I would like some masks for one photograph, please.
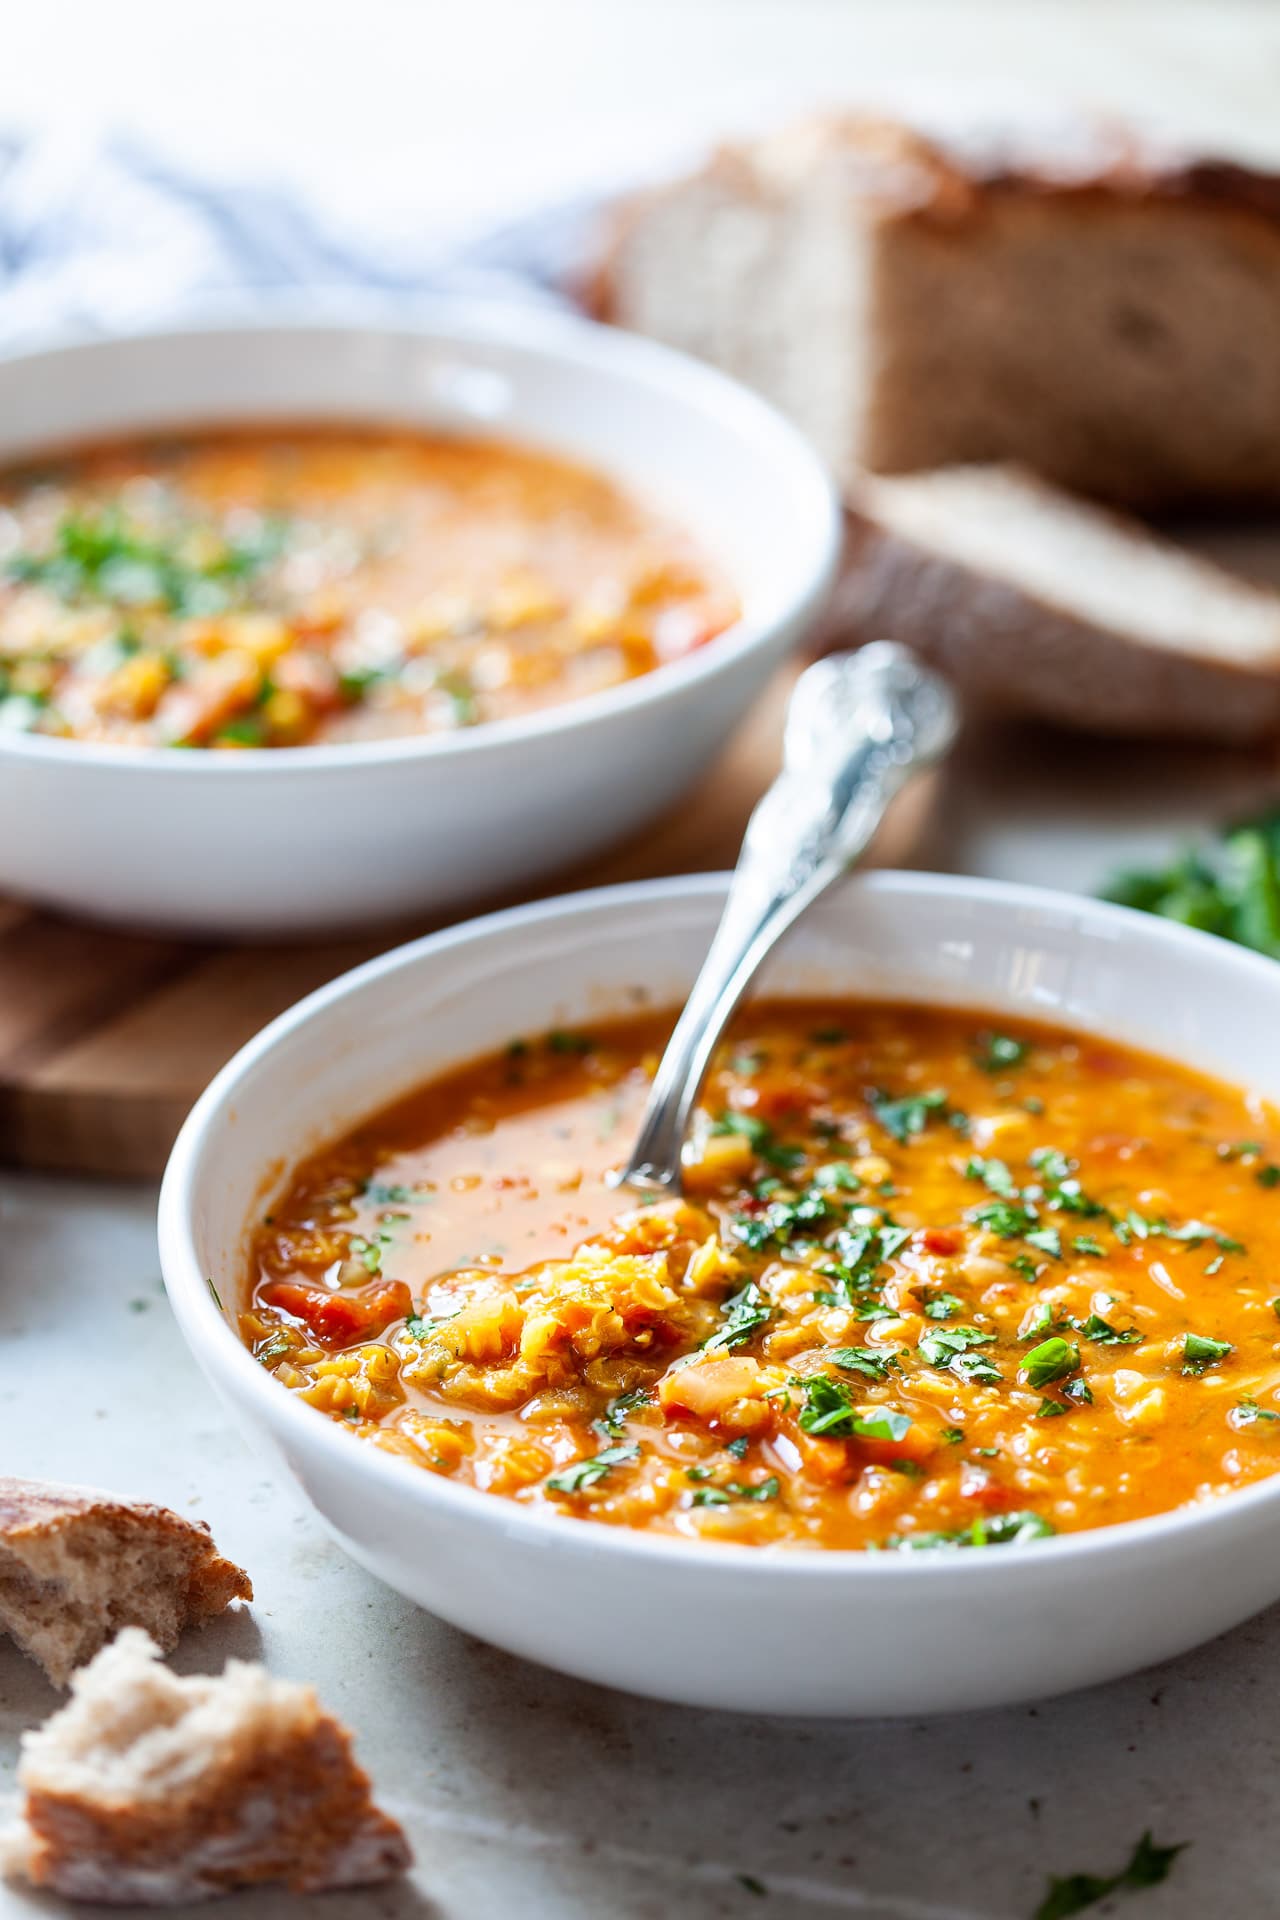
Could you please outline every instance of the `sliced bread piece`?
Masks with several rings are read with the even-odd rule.
[[[1259,740],[1280,732],[1280,594],[1247,582],[1124,517],[1086,503],[1014,468],[960,467],[901,478],[866,477],[859,488],[845,574],[838,593],[841,621],[860,639],[891,637],[906,643],[943,669],[961,690],[992,705],[1098,733],[1184,737],[1226,742]]]
[[[373,1806],[368,1779],[353,1758],[350,1736],[319,1704],[311,1688],[273,1679],[261,1666],[232,1660],[219,1678],[178,1678],[159,1663],[159,1650],[146,1634],[130,1627],[73,1679],[71,1700],[40,1728],[24,1735],[17,1782],[24,1796],[20,1823],[0,1840],[0,1864],[7,1873],[75,1900],[166,1905],[203,1900],[249,1886],[280,1884],[299,1892],[368,1885],[390,1878],[411,1864],[411,1852],[398,1824]]]
[[[889,473],[963,463],[1016,461],[1082,493],[1142,506],[1280,498],[1280,176],[1231,162],[1193,158],[1094,121],[939,141],[892,122],[853,117],[813,121],[717,154],[698,174],[624,205],[593,281],[592,301],[602,316],[710,360],[763,392],[802,426],[846,485],[864,468]]]
[[[184,1627],[202,1624],[237,1599],[252,1599],[252,1585],[243,1570],[218,1554],[208,1527],[155,1504],[120,1499],[99,1491],[0,1476],[0,1627],[60,1686],[123,1625],[143,1626],[165,1651],[172,1649]]]

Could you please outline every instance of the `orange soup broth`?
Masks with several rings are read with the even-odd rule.
[[[811,1002],[753,1004],[718,1053],[689,1136],[684,1199],[646,1204],[605,1184],[634,1134],[670,1018],[653,1016],[524,1041],[435,1082],[304,1164],[256,1232],[242,1337],[282,1384],[370,1443],[458,1481],[546,1510],[654,1532],[762,1545],[856,1548],[994,1545],[1158,1514],[1267,1477],[1280,1462],[1280,1124],[1265,1104],[1181,1067],[1079,1034],[963,1012]]]
[[[448,731],[515,717],[619,685],[686,653],[731,625],[738,612],[733,594],[692,540],[599,472],[520,446],[369,428],[284,426],[101,445],[0,474],[0,729],[120,744],[213,748],[280,747]]]

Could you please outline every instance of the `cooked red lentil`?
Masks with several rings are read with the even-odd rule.
[[[343,428],[231,432],[98,447],[0,477],[0,729],[103,742],[217,748],[276,747],[438,732],[520,715],[622,683],[698,646],[737,618],[732,594],[689,540],[596,473],[556,458],[504,445]]]
[[[989,1545],[1113,1523],[1191,1503],[1271,1474],[1280,1456],[1280,1118],[1258,1101],[1166,1062],[1062,1031],[908,1007],[763,1003],[741,1016],[711,1073],[689,1142],[684,1201],[639,1205],[603,1181],[631,1138],[669,1021],[652,1018],[530,1040],[436,1082],[301,1167],[256,1234],[243,1338],[282,1384],[374,1444],[440,1474],[533,1507],[650,1531],[748,1543],[850,1548]]]

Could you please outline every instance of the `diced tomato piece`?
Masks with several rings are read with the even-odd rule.
[[[933,1255],[943,1257],[955,1256],[961,1249],[964,1239],[957,1229],[932,1227],[923,1230],[916,1236],[923,1250]]]
[[[333,1291],[303,1282],[277,1281],[265,1288],[262,1299],[268,1304],[303,1322],[318,1341],[327,1346],[340,1347],[373,1338],[396,1320],[407,1317],[413,1310],[409,1289],[403,1281],[381,1280],[362,1287]]]
[[[960,1489],[961,1497],[984,1512],[992,1514],[1010,1510],[1018,1504],[1017,1490],[987,1479],[981,1480],[963,1480]]]

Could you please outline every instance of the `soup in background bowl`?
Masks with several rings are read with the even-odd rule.
[[[524,715],[624,683],[679,657],[728,628],[739,614],[732,592],[694,541],[595,470],[510,444],[349,427],[274,428],[100,445],[0,474],[0,728],[59,739],[137,746],[268,748],[442,733]]]
[[[596,1681],[692,1703],[798,1713],[917,1713],[996,1704],[1089,1684],[1170,1656],[1280,1598],[1280,1476],[1269,1471],[1273,1105],[1280,1096],[1275,965],[1225,943],[1083,899],[975,880],[873,873],[811,910],[767,963],[761,991],[705,1100],[685,1220],[628,1204],[592,1176],[622,1158],[663,1020],[691,987],[724,901],[723,879],[670,880],[553,901],[472,923],[389,954],[311,997],[244,1048],[197,1105],[175,1149],[160,1202],[165,1280],[185,1338],[238,1417],[363,1565],[445,1618],[509,1649]],[[500,1377],[503,1350],[562,1359],[574,1248],[604,1242],[606,1262],[668,1252],[666,1291],[641,1302],[655,1345],[600,1315],[600,1353],[567,1358],[569,1398],[526,1423],[521,1409],[567,1385]],[[452,1351],[451,1315],[466,1284],[540,1306],[527,1348],[499,1323],[491,1350]],[[813,1081],[841,1097],[769,1108],[750,1049],[781,1013],[785,1100]],[[256,1360],[236,1326],[275,1279],[305,1291],[277,1302]],[[372,1348],[391,1403],[361,1402],[361,1348]],[[711,1238],[746,1271],[693,1273]],[[724,1400],[660,1397],[686,1370]],[[548,1137],[561,1125],[566,1164],[548,1180]],[[403,1362],[439,1370],[394,1395]],[[532,1199],[518,1183],[519,1162],[543,1169]],[[289,1273],[264,1269],[290,1232]],[[331,1142],[348,1142],[351,1159],[324,1172]],[[463,1401],[489,1378],[497,1403]],[[711,1369],[749,1360],[743,1382]]]

